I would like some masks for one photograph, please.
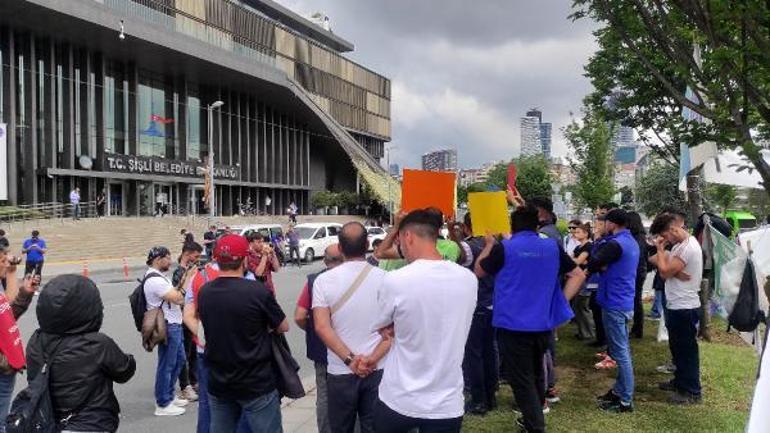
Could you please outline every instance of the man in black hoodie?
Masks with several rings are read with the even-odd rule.
[[[77,275],[61,275],[53,279],[43,287],[37,303],[36,312],[40,327],[29,340],[27,348],[28,381],[32,381],[40,372],[45,357],[49,359],[50,369],[50,390],[56,419],[68,419],[58,428],[72,432],[114,432],[118,430],[120,407],[113,391],[113,382],[125,383],[135,374],[136,364],[132,355],[124,353],[110,337],[99,332],[103,318],[103,307],[98,288],[90,279]]]

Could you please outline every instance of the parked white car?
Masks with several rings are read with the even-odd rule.
[[[299,235],[299,255],[307,262],[311,262],[316,258],[323,257],[324,252],[327,247],[338,242],[338,235],[343,225],[336,223],[303,223],[295,226],[294,229]],[[288,251],[287,249],[287,260],[289,260]]]
[[[256,224],[254,225],[238,226],[231,229],[232,233],[241,235],[242,236],[246,236],[252,232],[258,232],[263,235],[266,239],[273,239],[277,237],[284,239],[283,227],[279,224]]]
[[[384,240],[388,233],[381,227],[373,226],[366,226],[369,244],[369,251],[373,250],[373,244],[375,240]]]

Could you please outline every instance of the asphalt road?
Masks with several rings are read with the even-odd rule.
[[[104,306],[104,320],[101,332],[110,335],[125,352],[133,354],[137,362],[137,370],[135,376],[125,385],[115,385],[115,391],[121,406],[121,422],[119,431],[129,433],[153,433],[160,432],[171,433],[194,432],[197,419],[197,404],[191,404],[184,415],[177,417],[154,417],[154,378],[158,352],[148,353],[141,347],[140,335],[135,330],[127,297],[136,285],[136,282],[124,282],[122,269],[116,269],[114,273],[102,273],[92,276],[99,288]],[[305,347],[304,332],[293,323],[293,314],[296,300],[304,284],[307,274],[321,269],[323,263],[316,261],[315,263],[298,269],[293,266],[283,269],[273,276],[279,303],[290,320],[290,330],[287,336],[292,352],[300,365],[300,377],[305,377],[313,374],[312,364],[305,356]],[[35,300],[28,311],[19,322],[23,339],[27,341],[37,327],[37,321],[35,311]],[[21,375],[17,381],[17,392],[27,385],[26,376]]]

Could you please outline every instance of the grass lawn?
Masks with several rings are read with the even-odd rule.
[[[700,342],[701,376],[704,396],[702,405],[683,407],[672,406],[666,403],[668,393],[658,390],[657,383],[672,377],[655,372],[655,367],[662,364],[670,357],[667,343],[658,343],[655,339],[658,322],[646,321],[644,340],[632,339],[632,352],[635,376],[635,412],[628,414],[613,414],[600,411],[596,406],[595,397],[607,391],[613,385],[616,370],[598,371],[593,368],[595,350],[574,339],[574,326],[568,325],[561,327],[557,344],[558,386],[562,402],[552,405],[550,414],[545,417],[548,432],[603,432],[620,433],[659,432],[718,433],[743,432],[747,421],[755,380],[758,361],[753,349],[744,344],[736,335],[726,334],[724,322],[715,320],[712,327],[713,343]],[[515,423],[516,414],[511,410],[512,398],[510,387],[505,385],[498,392],[499,408],[483,417],[465,416],[462,432],[516,432]]]

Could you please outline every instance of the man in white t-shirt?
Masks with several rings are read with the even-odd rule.
[[[340,249],[344,258],[344,263],[318,276],[313,285],[312,305],[313,317],[316,332],[327,347],[327,374],[328,414],[331,430],[336,433],[353,433],[358,417],[362,433],[374,433],[374,410],[377,399],[377,391],[382,375],[378,362],[387,352],[390,346],[390,338],[383,338],[374,326],[379,311],[378,298],[385,272],[370,265],[366,260],[368,245],[367,231],[363,225],[357,222],[344,224],[338,236]]]
[[[391,327],[394,337],[392,348],[385,361],[383,377],[379,389],[379,402],[375,417],[378,433],[399,433],[418,428],[423,431],[460,432],[464,410],[462,363],[465,346],[477,300],[477,277],[467,269],[443,259],[436,246],[439,223],[430,211],[417,210],[404,217],[399,226],[398,243],[409,265],[386,274],[380,296],[380,315],[373,329]]]
[[[166,247],[158,246],[151,249],[148,254],[147,262],[148,268],[145,274],[144,291],[148,311],[157,308],[162,308],[165,317],[167,330],[167,343],[158,345],[158,362],[156,371],[155,390],[156,407],[155,416],[174,416],[186,413],[183,407],[187,405],[189,401],[174,397],[175,383],[186,361],[184,350],[182,327],[182,313],[181,306],[184,302],[184,292],[175,288],[165,275],[170,269],[172,262],[170,251]]]
[[[665,321],[669,335],[669,345],[675,367],[674,378],[669,382],[659,383],[661,389],[674,392],[668,401],[673,404],[685,405],[701,403],[701,390],[697,334],[701,303],[699,294],[703,265],[702,249],[696,238],[690,235],[676,216],[668,213],[657,215],[650,229],[651,233],[657,236],[656,241],[657,253],[651,260],[657,265],[658,273],[665,281],[665,296],[666,300]],[[667,244],[674,245],[669,253],[665,248]]]

